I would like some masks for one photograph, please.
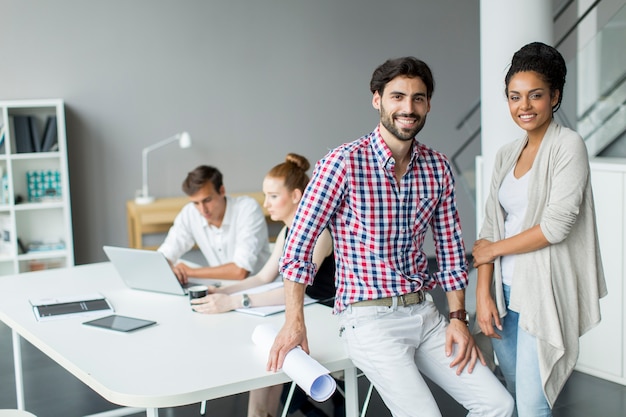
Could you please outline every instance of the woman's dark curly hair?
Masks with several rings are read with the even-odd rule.
[[[532,71],[538,73],[549,86],[552,97],[559,90],[559,97],[557,102],[552,108],[553,113],[557,111],[561,104],[563,96],[563,90],[566,79],[567,70],[565,61],[561,54],[554,48],[541,42],[533,42],[524,46],[514,54],[508,71],[505,77],[505,93],[508,98],[508,87],[511,77],[519,72]]]

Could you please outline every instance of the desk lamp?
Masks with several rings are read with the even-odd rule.
[[[155,197],[149,195],[148,188],[148,177],[147,156],[149,152],[164,146],[175,141],[178,141],[180,148],[187,148],[191,146],[191,139],[189,133],[185,131],[186,132],[179,133],[169,138],[147,147],[142,150],[142,172],[143,182],[140,195],[136,196],[135,201],[138,204],[148,204],[154,201]]]

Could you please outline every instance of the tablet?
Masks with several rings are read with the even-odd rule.
[[[119,331],[124,332],[128,332],[156,324],[156,321],[141,319],[119,315],[111,315],[105,317],[85,322],[82,324],[98,327]]]

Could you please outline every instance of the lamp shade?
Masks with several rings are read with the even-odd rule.
[[[149,195],[148,186],[148,158],[147,160],[148,153],[154,150],[173,142],[178,141],[180,148],[189,148],[191,145],[191,138],[188,132],[184,131],[157,143],[147,147],[142,150],[142,176],[143,180],[142,185],[142,189],[138,191],[134,201],[138,204],[148,204],[154,201],[154,197]]]
[[[180,134],[179,140],[179,144],[180,148],[189,148],[191,145],[191,138],[188,132],[185,131]]]

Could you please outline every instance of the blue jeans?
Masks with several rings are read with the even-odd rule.
[[[507,314],[502,320],[503,331],[496,330],[502,339],[492,339],[492,344],[509,391],[515,397],[518,417],[551,417],[552,413],[543,391],[539,369],[536,338],[518,327],[519,316],[517,312],[508,309],[510,298],[511,286],[503,285],[504,294],[507,307]]]

